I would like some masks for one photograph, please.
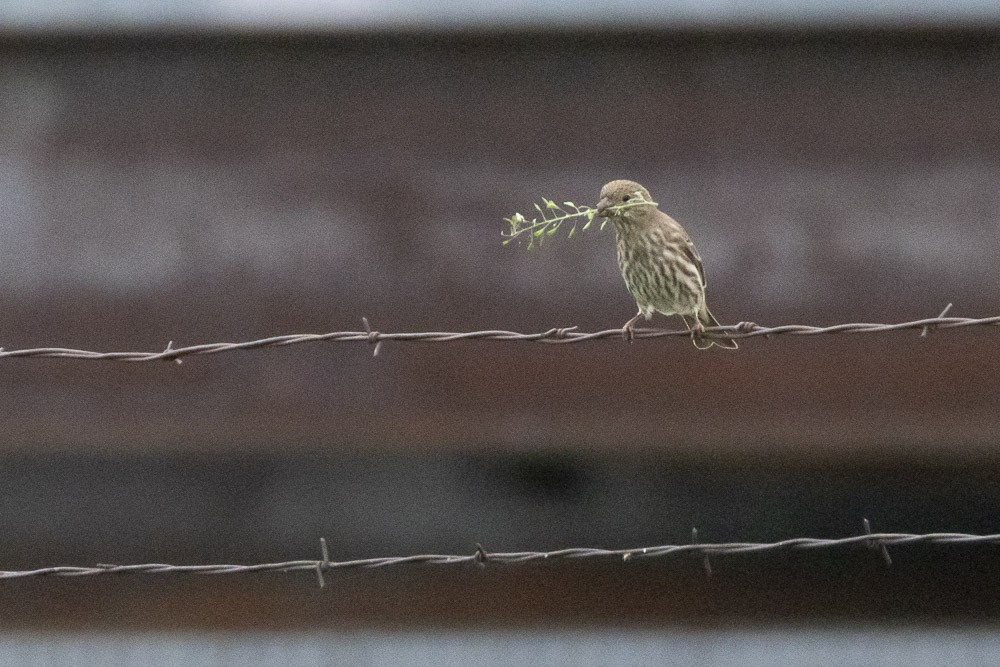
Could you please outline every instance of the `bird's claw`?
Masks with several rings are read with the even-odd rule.
[[[635,335],[634,330],[634,326],[636,322],[642,315],[641,312],[625,323],[622,328],[622,337],[631,345],[634,341]]]

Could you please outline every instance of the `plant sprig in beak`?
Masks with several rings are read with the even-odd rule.
[[[552,200],[542,197],[543,205],[533,204],[538,215],[530,219],[518,212],[504,219],[510,226],[509,231],[500,233],[504,238],[503,245],[507,245],[517,238],[528,238],[528,250],[543,243],[546,238],[554,235],[564,223],[569,222],[571,226],[567,238],[572,238],[582,222],[581,231],[589,230],[598,214],[597,209],[589,206],[580,206],[568,201],[561,205]],[[638,199],[607,208],[608,214],[612,216],[619,211],[637,206],[649,204],[656,206],[655,202],[646,201],[640,194]],[[609,221],[607,217],[600,222],[599,229],[603,230]]]

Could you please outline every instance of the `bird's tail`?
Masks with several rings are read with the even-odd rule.
[[[696,335],[693,339],[695,346],[699,349],[708,349],[714,345],[726,349],[738,349],[736,341],[724,338],[714,338],[700,337]],[[703,306],[698,315],[698,320],[703,327],[717,327],[721,326],[708,309],[707,306]]]

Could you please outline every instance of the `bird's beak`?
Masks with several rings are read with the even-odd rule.
[[[597,215],[601,217],[607,217],[607,210],[610,208],[611,204],[607,198],[602,198],[599,202],[596,207]]]

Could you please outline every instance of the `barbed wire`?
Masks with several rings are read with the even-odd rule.
[[[462,341],[509,341],[551,344],[570,344],[612,339],[652,339],[671,337],[691,337],[691,330],[635,329],[629,338],[623,328],[581,333],[576,327],[553,328],[537,333],[524,333],[502,330],[487,330],[468,332],[408,332],[384,333],[373,329],[366,318],[362,318],[366,331],[344,331],[319,334],[292,334],[234,343],[208,343],[175,348],[171,340],[161,352],[104,352],[52,347],[6,350],[0,346],[0,359],[27,358],[52,358],[128,362],[171,361],[178,363],[185,357],[254,350],[309,343],[366,343],[374,345],[373,353],[377,355],[381,345],[386,342],[451,343]],[[922,337],[932,330],[945,330],[972,327],[1000,327],[1000,316],[980,318],[945,317],[950,304],[940,316],[900,323],[848,323],[829,326],[794,325],[764,326],[751,322],[741,322],[736,325],[707,328],[703,335],[708,338],[739,339],[785,335],[871,334],[920,329]]]
[[[807,551],[862,546],[879,552],[888,566],[892,562],[887,548],[910,547],[923,544],[951,547],[1000,544],[1000,534],[934,533],[921,534],[901,533],[872,533],[869,522],[864,519],[864,534],[834,539],[810,538],[795,538],[769,543],[747,542],[699,543],[697,530],[693,528],[691,544],[665,545],[628,549],[570,548],[551,551],[490,552],[477,543],[474,553],[453,555],[429,554],[334,561],[330,559],[326,539],[320,539],[321,555],[320,560],[300,560],[255,564],[174,565],[159,563],[125,565],[117,564],[99,564],[87,567],[69,566],[46,567],[26,570],[0,570],[0,579],[16,579],[47,576],[70,577],[108,575],[168,574],[229,575],[240,574],[311,571],[316,573],[320,586],[325,585],[324,573],[338,570],[365,569],[415,565],[452,566],[465,565],[516,565],[545,561],[549,562],[588,559],[618,560],[625,561],[693,555],[702,557],[706,576],[713,576],[709,557],[760,554],[784,551]]]

